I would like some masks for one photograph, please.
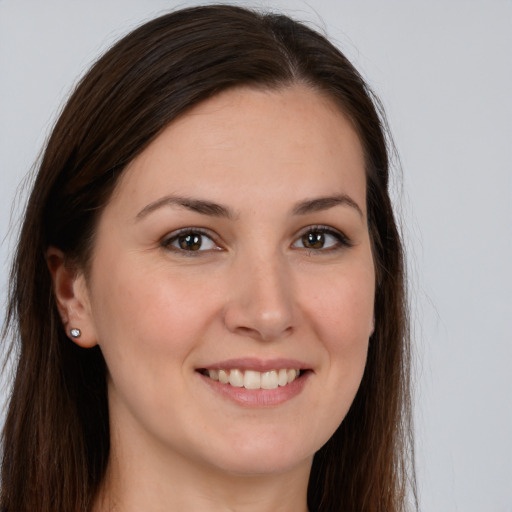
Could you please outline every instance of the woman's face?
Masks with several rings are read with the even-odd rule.
[[[365,174],[363,152],[355,130],[330,100],[306,88],[299,86],[272,91],[241,88],[228,91],[202,103],[171,124],[127,168],[100,219],[84,299],[86,319],[81,326],[84,340],[99,344],[107,362],[111,425],[118,443],[157,457],[173,457],[206,467],[243,474],[279,472],[310,463],[313,455],[331,436],[345,416],[359,386],[365,364],[369,336],[373,330],[374,272],[365,201]]]

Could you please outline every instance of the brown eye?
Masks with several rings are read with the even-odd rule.
[[[305,234],[301,237],[302,243],[305,248],[312,249],[320,249],[324,247],[325,243],[325,233],[316,231],[312,231]]]
[[[176,232],[160,242],[164,248],[175,251],[188,253],[199,252],[214,250],[219,248],[209,235],[197,230],[187,229]]]
[[[352,246],[351,241],[341,232],[327,226],[312,226],[299,237],[292,245],[295,248],[325,252],[326,251],[340,249]]]
[[[202,235],[198,234],[187,234],[185,235],[180,235],[177,239],[178,244],[181,249],[189,251],[196,251],[200,250],[202,243]]]

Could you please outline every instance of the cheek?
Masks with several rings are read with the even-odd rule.
[[[121,360],[125,364],[140,368],[140,359],[150,363],[152,359],[157,363],[165,356],[175,360],[185,357],[192,344],[200,338],[201,329],[213,311],[213,303],[208,298],[208,282],[199,283],[192,277],[185,278],[183,273],[170,273],[166,268],[138,265],[136,260],[118,261],[111,265],[97,266],[102,270],[101,275],[95,276],[95,286],[93,290],[93,316],[97,332],[98,342],[108,362]]]
[[[333,273],[325,279],[322,292],[317,294],[312,303],[316,320],[315,325],[318,330],[322,332],[320,336],[329,346],[330,351],[342,351],[356,349],[360,345],[361,340],[368,340],[372,332],[373,324],[375,286],[374,281],[373,266],[355,265],[338,273]]]
[[[136,259],[122,261],[117,260],[114,265],[97,265],[102,274],[96,275],[93,302],[95,308],[93,314],[99,344],[108,368],[110,383],[109,400],[118,418],[137,418],[141,424],[155,417],[155,411],[160,411],[158,418],[165,424],[172,424],[176,411],[169,403],[184,410],[189,406],[176,398],[186,396],[185,375],[191,371],[186,358],[201,342],[214,307],[207,291],[208,283],[201,284],[189,274],[186,279],[182,273],[172,273],[163,266],[138,265]]]
[[[318,294],[315,300],[310,303],[314,309],[310,316],[315,318],[313,323],[317,338],[321,340],[327,357],[329,370],[325,377],[325,388],[332,400],[332,407],[339,411],[338,420],[340,421],[346,413],[357,391],[365,368],[369,338],[372,332],[375,287],[374,283],[373,266],[362,266],[358,265],[339,273],[327,283],[322,294]]]

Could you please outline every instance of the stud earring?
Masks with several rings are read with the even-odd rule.
[[[79,338],[81,336],[81,332],[80,329],[76,328],[71,328],[69,332],[72,338],[75,339]]]

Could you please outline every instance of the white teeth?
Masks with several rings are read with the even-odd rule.
[[[229,384],[234,387],[243,387],[244,385],[244,375],[240,370],[234,369],[230,371],[229,382]]]
[[[276,371],[268,371],[270,372],[265,372],[261,374],[261,388],[264,389],[276,389],[278,386],[278,376]]]
[[[234,387],[242,387],[253,390],[260,389],[265,389],[267,390],[276,389],[280,386],[282,387],[294,381],[300,374],[300,370],[294,369],[283,369],[261,372],[250,370],[242,371],[238,369],[224,370],[216,370],[212,369],[204,372],[204,374],[209,376],[213,380],[218,381],[223,384],[229,384]]]
[[[287,382],[289,383],[293,382],[298,375],[298,370],[293,369],[289,369],[288,371],[287,369]]]
[[[244,372],[244,387],[247,389],[260,389],[261,385],[261,373],[256,371],[249,371],[249,370]]]

